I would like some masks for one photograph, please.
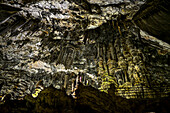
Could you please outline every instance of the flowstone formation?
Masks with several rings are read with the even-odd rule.
[[[156,38],[149,35],[136,26],[133,20],[133,18],[136,13],[145,2],[145,0],[61,0],[36,1],[26,0],[3,0],[0,5],[3,18],[0,18],[0,87],[1,103],[4,103],[4,99],[8,94],[12,100],[17,99],[22,100],[26,95],[31,94],[33,98],[37,97],[39,93],[47,87],[52,86],[57,89],[64,89],[69,96],[71,94],[75,99],[76,97],[75,92],[78,87],[78,81],[86,85],[90,85],[99,90],[108,93],[108,89],[110,88],[110,83],[115,85],[114,94],[120,96],[127,98],[146,98],[167,97],[169,92],[169,80],[170,68],[169,59],[170,49],[169,44],[161,41]]]
[[[159,113],[161,112],[168,113],[169,109],[170,102],[170,98],[169,97],[158,99],[126,99],[122,97],[118,96],[116,96],[114,90],[113,92],[114,85],[112,84],[108,91],[109,93],[102,92],[91,86],[84,86],[84,85],[80,83],[78,88],[76,91],[77,98],[75,99],[74,100],[72,96],[67,96],[65,91],[60,89],[57,89],[51,86],[41,91],[37,98],[34,98],[30,95],[25,96],[23,100],[9,100],[10,96],[11,95],[7,95],[5,100],[7,101],[4,104],[0,105],[0,112],[7,113],[43,113],[41,112],[50,113],[87,113],[91,112],[96,113],[133,113],[154,112]]]

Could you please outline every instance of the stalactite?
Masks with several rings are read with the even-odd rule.
[[[47,88],[45,87],[53,86],[58,89],[63,89],[69,94],[74,93],[74,95],[80,81],[85,85],[90,86],[90,85],[102,91],[107,92],[110,87],[110,84],[114,84],[116,89],[115,95],[122,96],[128,98],[152,98],[151,94],[156,94],[159,90],[169,90],[167,89],[169,82],[169,65],[168,61],[169,51],[165,45],[161,43],[155,38],[145,34],[134,24],[133,15],[139,10],[141,5],[145,2],[140,0],[133,2],[130,0],[123,1],[119,0],[108,1],[102,0],[82,0],[78,1],[72,0],[63,0],[55,1],[51,0],[47,1],[36,1],[22,4],[26,2],[22,0],[16,0],[14,1],[4,1],[5,7],[0,3],[0,8],[9,7],[0,12],[10,13],[13,15],[6,15],[0,22],[0,62],[1,76],[0,81],[4,81],[3,86],[0,86],[1,90],[0,94],[1,98],[8,94],[11,95],[11,99],[21,99],[25,95],[34,93],[37,81],[43,80],[42,87]],[[39,88],[35,96],[43,89]],[[137,20],[139,24],[146,21],[144,19],[140,22]],[[10,8],[16,11],[10,12],[9,8]],[[168,91],[164,92],[167,97]],[[158,86],[161,88],[154,88],[154,86]],[[160,93],[161,97],[165,95]]]

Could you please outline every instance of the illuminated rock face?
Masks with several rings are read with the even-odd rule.
[[[4,5],[0,5],[3,13],[8,12],[5,18],[0,21],[0,66],[1,72],[0,81],[2,82],[0,95],[10,94],[12,99],[21,99],[28,94],[32,94],[37,96],[36,91],[40,92],[44,87],[48,87],[51,85],[59,90],[65,87],[67,94],[75,94],[79,81],[86,85],[90,85],[102,91],[107,92],[111,84],[114,84],[116,89],[114,94],[130,98],[153,98],[157,93],[160,96],[166,96],[169,91],[168,89],[169,81],[168,75],[170,74],[169,59],[169,48],[162,42],[144,33],[136,26],[134,24],[132,19],[134,14],[138,11],[141,5],[144,4],[144,0],[136,0],[132,2],[132,0],[111,0],[104,2],[97,0],[79,0],[36,1],[24,1],[21,0],[16,2],[10,1],[5,1]],[[14,10],[14,11],[9,10],[9,7]]]
[[[87,113],[91,112],[96,113],[101,113],[105,112],[110,113],[124,113],[129,112],[129,113],[133,112],[137,113],[154,111],[152,112],[163,112],[167,113],[169,111],[170,99],[170,98],[145,99],[126,99],[122,97],[118,96],[116,96],[114,90],[113,92],[114,86],[115,85],[111,85],[111,87],[108,92],[109,93],[101,92],[93,87],[89,86],[84,86],[84,85],[80,83],[78,88],[76,91],[77,98],[75,99],[71,96],[66,95],[65,91],[60,89],[57,89],[51,86],[47,88],[43,88],[45,89],[39,93],[38,97],[34,98],[30,95],[25,96],[23,100],[9,100],[10,95],[8,93],[5,98],[5,100],[6,100],[4,104],[0,103],[0,112],[6,113],[17,112],[27,113],[34,112],[45,112],[52,113],[56,112],[65,113],[82,113],[86,112]]]

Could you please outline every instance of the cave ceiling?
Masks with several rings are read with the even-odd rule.
[[[50,0],[46,1],[24,0],[1,0],[0,9],[0,92],[0,96],[11,94],[11,99],[17,99],[22,98],[26,95],[31,93],[34,98],[38,95],[37,86],[41,90],[46,87],[52,86],[58,89],[64,88],[68,94],[73,94],[79,82],[81,82],[85,85],[90,85],[101,91],[108,92],[108,88],[110,88],[110,84],[114,84],[117,89],[117,93],[115,94],[128,98],[144,97],[151,98],[159,93],[161,96],[165,96],[169,91],[170,60],[169,56],[170,52],[169,39],[169,22],[170,18],[169,13],[168,0],[98,0]]]

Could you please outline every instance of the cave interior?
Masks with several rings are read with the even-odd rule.
[[[170,99],[170,17],[170,1],[166,0],[1,0],[0,3],[0,112],[3,113],[169,113]]]

